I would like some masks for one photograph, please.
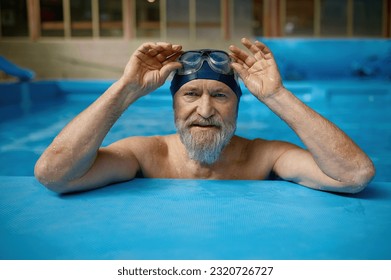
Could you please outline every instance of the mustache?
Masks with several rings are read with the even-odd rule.
[[[186,120],[185,125],[186,127],[197,126],[215,126],[221,128],[222,126],[222,121],[220,120],[216,117],[204,118],[196,116],[193,116]]]

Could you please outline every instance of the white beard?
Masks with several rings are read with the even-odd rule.
[[[189,157],[193,160],[203,164],[210,165],[214,163],[218,160],[223,149],[227,146],[234,134],[236,129],[236,121],[225,123],[216,119],[215,117],[207,119],[200,117],[192,117],[185,121],[175,119],[175,124],[177,128],[180,138],[186,149]],[[217,127],[213,127],[205,129],[199,129],[196,127],[192,127],[193,124],[204,125],[212,125]]]

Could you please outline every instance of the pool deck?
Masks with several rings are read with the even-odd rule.
[[[69,195],[58,195],[47,190],[32,177],[0,176],[0,259],[137,259],[141,260],[156,259],[248,259],[297,259],[301,260],[314,259],[391,259],[391,183],[373,182],[363,192],[353,195],[344,195],[312,190],[292,183],[277,181],[234,181],[138,179],[89,192]]]

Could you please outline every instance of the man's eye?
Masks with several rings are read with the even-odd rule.
[[[199,95],[195,92],[189,91],[191,92],[185,92],[185,94],[183,95],[188,96],[195,96]]]
[[[218,98],[225,98],[226,96],[226,94],[222,93],[215,93],[211,96]]]

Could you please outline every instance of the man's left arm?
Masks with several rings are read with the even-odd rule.
[[[292,145],[282,145],[273,169],[275,173],[282,178],[313,188],[322,190],[355,193],[362,190],[373,178],[375,170],[372,162],[369,158],[342,130],[307,106],[297,98],[289,91],[283,87],[280,74],[271,51],[262,43],[258,42],[253,43],[246,39],[242,39],[243,45],[249,49],[252,56],[234,46],[230,47],[235,62],[231,65],[238,73],[251,93],[267,106],[291,127],[307,147],[308,151]]]
[[[283,87],[278,93],[262,101],[291,127],[300,138],[309,151],[298,148],[286,148],[279,156],[274,165],[274,172],[278,174],[281,178],[299,183],[306,186],[322,190],[354,193],[362,190],[370,181],[374,175],[374,167],[372,162],[366,154],[341,130],[335,125],[320,115],[303,103],[290,92]]]

